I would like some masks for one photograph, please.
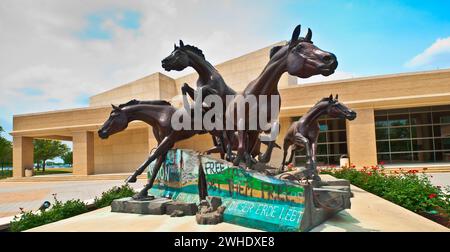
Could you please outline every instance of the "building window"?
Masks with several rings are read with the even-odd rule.
[[[443,106],[438,106],[414,108],[375,111],[376,141],[378,161],[392,164],[411,163],[446,162],[450,162],[450,104]]]
[[[318,120],[320,127],[320,131],[318,139],[317,162],[317,166],[339,165],[341,155],[347,154],[347,146],[346,123],[345,119],[333,118],[323,116]],[[295,160],[294,158],[295,165],[304,166],[306,161],[306,154],[304,149],[302,150],[297,150],[295,154]],[[292,119],[295,121],[299,120],[300,116]]]

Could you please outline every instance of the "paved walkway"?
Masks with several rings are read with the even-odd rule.
[[[445,227],[440,225],[416,214],[356,187],[352,186],[354,196],[351,200],[352,204],[352,208],[341,212],[337,215],[323,224],[313,229],[312,232],[342,232],[349,231],[351,232],[406,231],[414,232],[419,231],[437,231],[444,232],[450,230]],[[112,213],[108,207],[71,218],[29,230],[32,232],[54,232],[77,231],[97,231],[106,232],[125,231],[129,232],[140,231],[190,232],[198,232],[217,231],[224,232],[228,231],[233,232],[253,232],[258,230],[242,227],[226,223],[222,223],[218,225],[197,225],[194,216],[172,218],[168,216],[157,216],[119,213]]]
[[[123,181],[119,180],[99,180],[97,181],[70,181],[48,182],[4,182],[0,181],[0,218],[14,215],[20,212],[19,208],[21,207],[25,210],[35,210],[39,208],[43,202],[47,200],[53,203],[53,198],[52,194],[57,193],[57,199],[63,201],[74,199],[89,200],[101,195],[101,193],[115,186],[123,185]],[[136,189],[142,188],[146,181],[144,180],[138,180],[138,182],[130,185]]]

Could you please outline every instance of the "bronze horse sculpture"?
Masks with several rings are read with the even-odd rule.
[[[174,43],[174,49],[171,54],[162,60],[162,67],[167,71],[182,71],[188,67],[192,67],[198,73],[199,77],[196,83],[197,89],[196,91],[186,83],[181,88],[184,106],[189,111],[188,102],[186,98],[186,93],[194,101],[196,106],[202,107],[202,109],[211,109],[208,104],[203,104],[204,99],[209,95],[215,95],[219,96],[222,102],[222,106],[223,110],[226,108],[226,101],[227,97],[233,97],[237,94],[232,88],[228,86],[221,75],[213,65],[207,61],[202,51],[197,47],[190,45],[185,45],[181,39],[178,46]],[[221,136],[219,130],[213,137],[214,147],[205,153],[209,154],[218,152],[223,160],[227,152],[227,160],[231,161],[232,150],[237,150],[238,143],[235,134],[229,133],[227,137],[224,130]],[[260,155],[260,146],[261,142],[257,139],[256,146],[251,153],[252,158]],[[225,129],[224,120],[224,112],[220,110],[219,118],[215,118]],[[264,160],[271,159],[265,152]],[[201,96],[202,100],[196,100],[196,94]],[[275,143],[273,143],[274,147],[281,148]],[[262,143],[268,144],[266,141]]]
[[[168,150],[172,148],[176,142],[187,139],[195,135],[199,135],[209,133],[215,136],[221,135],[222,131],[190,130],[181,130],[175,131],[172,127],[172,115],[178,111],[184,111],[184,108],[177,109],[165,101],[144,101],[132,100],[130,102],[116,106],[112,105],[113,109],[109,117],[103,125],[98,131],[99,138],[106,139],[112,135],[120,132],[126,129],[131,121],[142,121],[152,126],[155,137],[158,143],[156,150],[152,153],[146,161],[142,164],[136,170],[126,181],[131,183],[136,182],[137,178],[147,167],[151,163],[155,160],[157,160],[153,168],[152,175],[148,182],[140,192],[133,196],[134,199],[142,199],[148,197],[148,190],[151,189],[162,164],[165,160]],[[191,118],[193,113],[193,109],[191,109]]]
[[[317,103],[303,116],[297,121],[292,124],[285,135],[283,146],[283,159],[280,170],[283,171],[286,164],[291,163],[296,150],[305,149],[306,151],[306,169],[305,174],[307,179],[311,178],[316,181],[320,181],[316,168],[317,141],[320,130],[318,120],[322,115],[327,115],[333,118],[341,118],[349,120],[354,120],[357,114],[343,104],[338,101],[338,94],[334,99],[331,94],[330,96],[322,99]],[[286,158],[289,147],[291,147],[290,159],[286,163]]]
[[[268,112],[272,107],[272,101],[268,99],[263,109],[255,103],[256,108],[246,107],[244,115],[237,119],[237,107],[240,99],[254,96],[258,102],[260,96],[265,95],[279,98],[278,82],[283,73],[287,72],[292,75],[302,78],[308,78],[312,76],[320,74],[326,76],[333,74],[338,64],[336,56],[319,48],[312,43],[312,33],[309,28],[306,37],[299,37],[300,33],[300,24],[294,30],[290,41],[285,46],[277,46],[271,49],[269,62],[258,77],[250,83],[244,90],[241,97],[237,96],[228,106],[226,112],[227,117],[234,118],[234,129],[238,131],[238,140],[239,142],[237,155],[233,163],[238,166],[243,158],[248,168],[254,162],[249,154],[253,148],[260,134],[264,129],[266,125],[259,125],[259,110],[264,109]],[[257,111],[257,115],[258,124],[256,129],[249,129],[249,112],[252,108]],[[267,122],[272,122],[278,118],[271,118],[270,112],[267,116]],[[238,124],[244,122],[245,129],[239,129]],[[278,99],[278,108],[274,108],[280,110],[280,103]]]
[[[222,101],[222,107],[225,107],[226,96],[233,96],[237,93],[232,88],[227,85],[218,71],[206,59],[202,51],[197,47],[190,45],[185,45],[181,39],[178,46],[174,43],[174,49],[169,56],[168,56],[161,61],[163,68],[167,71],[175,70],[176,71],[181,71],[189,67],[191,67],[198,73],[199,77],[196,83],[197,87],[196,91],[186,83],[181,87],[183,98],[183,103],[186,109],[189,110],[189,105],[186,98],[186,94],[190,96],[192,100],[194,100],[196,106],[203,106],[204,98],[210,95],[216,95],[220,97]],[[223,135],[218,137],[213,137],[214,147],[208,153],[214,153],[219,152],[223,160],[224,158],[225,147]],[[223,110],[221,112],[220,118],[214,118],[223,124]],[[202,98],[200,101],[195,100],[196,98],[196,94],[200,94]]]

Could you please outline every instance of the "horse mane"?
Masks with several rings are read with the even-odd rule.
[[[172,105],[167,101],[163,100],[157,100],[145,101],[141,101],[134,99],[127,102],[128,103],[121,104],[120,103],[119,108],[123,108],[129,106],[137,105],[141,104],[154,105],[161,105],[168,106]]]
[[[205,59],[205,57],[201,49],[198,48],[194,46],[190,45],[184,45],[184,47],[182,47],[196,54],[204,59]]]
[[[329,97],[325,97],[323,98],[317,102],[314,106],[315,106],[322,102],[326,102],[324,101],[328,102],[332,101]]]

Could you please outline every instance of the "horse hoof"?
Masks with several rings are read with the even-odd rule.
[[[125,181],[127,183],[133,183],[137,182],[137,178],[134,176],[132,175],[128,177]]]

